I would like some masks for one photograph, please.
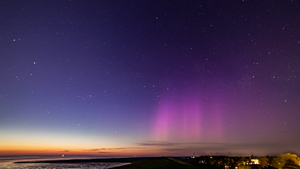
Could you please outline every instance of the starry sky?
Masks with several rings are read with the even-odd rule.
[[[17,0],[13,1],[3,0],[0,3],[0,155],[35,154],[74,154],[108,156],[155,156],[170,155],[174,156],[189,155],[275,155],[287,152],[300,154],[300,12],[300,2],[296,0],[252,0],[220,1],[214,0],[176,1],[142,0],[127,1],[117,0],[69,0]]]

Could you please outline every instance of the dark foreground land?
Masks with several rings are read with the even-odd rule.
[[[194,169],[198,168],[190,164],[177,160],[173,158],[163,157],[155,157],[151,158],[120,158],[100,159],[84,159],[64,160],[53,160],[49,161],[49,160],[45,161],[15,162],[18,163],[83,163],[112,162],[131,163],[131,164],[123,166],[117,167],[115,168],[118,169]]]
[[[116,169],[195,169],[197,168],[187,163],[182,162],[172,158],[160,157],[162,158],[152,158],[146,159],[139,161],[133,162],[132,164],[119,167],[116,167]]]
[[[168,157],[154,157],[132,158],[120,158],[98,159],[80,159],[68,160],[38,161],[16,162],[19,163],[59,163],[57,164],[72,163],[76,164],[79,163],[86,164],[93,163],[98,164],[113,163],[130,163],[127,165],[116,167],[114,168],[118,169],[222,169],[226,168],[231,169],[291,169],[300,169],[300,158],[295,154],[287,153],[285,154],[281,154],[277,156],[256,157],[252,155],[251,157],[239,157],[217,156],[202,156],[190,158],[191,157],[176,157],[172,158]]]

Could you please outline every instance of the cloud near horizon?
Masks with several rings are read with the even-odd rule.
[[[174,142],[158,141],[150,141],[148,142],[144,142],[136,143],[140,146],[168,146],[185,145],[221,145],[225,143],[221,143],[217,142],[219,143],[207,142]]]
[[[96,149],[84,149],[84,151],[92,152],[99,151],[106,151],[104,150],[108,151],[119,150],[129,149],[127,148],[98,148]]]
[[[161,141],[163,142],[157,141],[149,141],[151,142],[146,142],[136,143],[140,146],[171,146],[178,145],[181,143],[167,142]]]

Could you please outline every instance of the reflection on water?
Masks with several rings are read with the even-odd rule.
[[[49,164],[45,163],[39,164],[19,164],[9,163],[11,164],[7,164],[1,165],[0,163],[0,168],[2,169],[6,168],[15,169],[48,169],[52,168],[51,169],[55,168],[56,169],[78,169],[82,168],[89,169],[106,169],[115,167],[123,165],[127,165],[124,163],[92,163],[72,164],[65,164],[53,163]]]
[[[61,158],[41,157],[0,157],[0,169],[37,169],[35,168],[42,169],[48,169],[52,168],[61,169],[73,169],[77,168],[77,169],[81,168],[90,169],[106,169],[124,165],[127,165],[131,163],[105,163],[101,162],[97,163],[14,163],[17,161],[29,161],[48,160],[69,159],[76,159],[91,158],[89,157],[80,157],[74,158],[76,157],[68,158]]]

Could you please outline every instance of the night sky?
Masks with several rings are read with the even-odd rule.
[[[79,0],[18,0],[14,1],[2,0],[0,4],[0,155],[33,154],[89,154],[103,156],[135,156],[189,155],[276,155],[287,152],[300,154],[300,2],[296,0],[277,0],[195,1],[177,0],[173,1],[139,0],[130,1],[122,0],[91,0],[87,1]]]

